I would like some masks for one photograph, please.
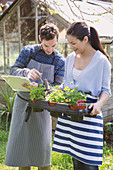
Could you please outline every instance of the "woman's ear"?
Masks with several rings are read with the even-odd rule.
[[[39,40],[41,43],[41,38],[39,34]]]
[[[87,43],[88,41],[88,36],[85,36],[83,40],[83,41]]]

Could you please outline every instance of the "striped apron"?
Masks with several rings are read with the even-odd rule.
[[[56,152],[67,154],[71,155],[71,156],[80,161],[86,164],[93,165],[102,165],[103,149],[103,124],[102,113],[101,113],[95,117],[85,117],[84,115],[84,120],[82,121],[73,121],[68,117],[59,117],[58,120],[56,129],[55,134],[53,146],[52,150]]]

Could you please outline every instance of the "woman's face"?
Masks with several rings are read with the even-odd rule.
[[[68,35],[67,34],[67,39],[70,46],[70,48],[74,50],[76,54],[80,54],[84,52],[86,46],[86,42],[88,41],[85,40],[85,36],[83,40],[84,41],[81,41],[74,36]]]

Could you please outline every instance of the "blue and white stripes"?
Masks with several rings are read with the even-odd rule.
[[[58,118],[58,121],[55,134],[53,146],[53,151],[57,151],[56,152],[68,154],[82,162],[93,165],[100,165],[102,164],[103,148],[103,121],[101,116],[99,115],[96,117],[84,117],[84,120],[79,122],[71,121],[70,118],[66,117],[62,117]]]

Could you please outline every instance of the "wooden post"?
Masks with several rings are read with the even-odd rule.
[[[7,64],[8,68],[10,64],[9,55],[9,42],[7,42]]]
[[[64,57],[66,58],[68,54],[67,47],[68,49],[67,44],[66,42],[65,44],[65,48]]]
[[[19,54],[21,50],[21,28],[20,15],[20,6],[18,4],[17,8],[17,12],[18,22],[18,40],[19,50]]]
[[[105,43],[102,43],[103,48],[105,49]]]
[[[4,73],[6,73],[6,46],[5,39],[6,41],[5,36],[5,22],[3,22],[3,50],[4,64]]]
[[[110,44],[107,44],[107,52],[110,57]]]
[[[38,19],[37,21],[38,17],[38,11],[36,3],[35,5],[35,43],[38,44]]]

